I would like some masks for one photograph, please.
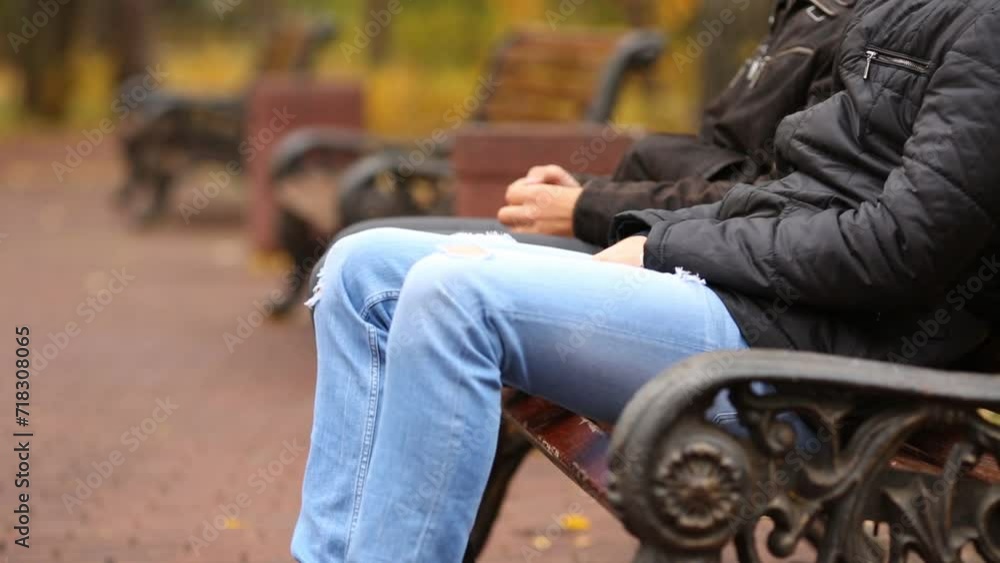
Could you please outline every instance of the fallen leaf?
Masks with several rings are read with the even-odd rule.
[[[549,550],[552,546],[552,542],[548,538],[544,536],[539,535],[532,538],[532,545],[536,550],[541,551]]]
[[[565,530],[573,532],[581,532],[588,531],[591,526],[590,520],[582,514],[576,513],[568,513],[561,516],[560,521],[561,527]]]

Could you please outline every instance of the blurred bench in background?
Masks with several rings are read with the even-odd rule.
[[[504,205],[506,188],[514,180],[524,175],[534,165],[557,164],[574,174],[611,175],[628,149],[642,133],[636,129],[624,129],[610,124],[582,123],[584,124],[478,125],[465,126],[456,132],[451,160],[454,177],[454,209],[457,216],[495,218],[498,209]]]
[[[333,81],[319,81],[286,76],[260,79],[247,106],[247,136],[256,138],[260,147],[246,163],[250,188],[248,207],[248,228],[257,248],[266,248],[273,243],[268,235],[275,231],[276,194],[271,185],[271,163],[274,152],[288,136],[303,128],[323,127],[332,128],[351,136],[360,135],[364,126],[365,103],[364,88],[360,80],[340,79]],[[329,164],[338,167],[346,167],[358,157],[345,152],[331,157]],[[271,123],[285,111],[293,116],[288,124],[276,131]]]
[[[136,225],[144,226],[161,217],[165,212],[170,189],[183,171],[188,167],[202,161],[243,164],[244,151],[239,150],[242,143],[248,139],[247,105],[261,79],[276,74],[307,76],[312,71],[316,53],[335,37],[335,29],[330,22],[314,19],[309,22],[293,22],[277,25],[268,36],[260,52],[256,67],[257,78],[238,95],[225,97],[204,97],[159,90],[145,92],[145,100],[123,125],[121,138],[128,167],[127,179],[116,195],[119,202]],[[129,91],[139,86],[127,82],[122,89]]]

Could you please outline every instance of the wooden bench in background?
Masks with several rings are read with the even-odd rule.
[[[239,94],[226,97],[203,97],[158,89],[144,93],[144,102],[128,116],[120,131],[124,154],[128,165],[128,174],[125,182],[118,192],[118,203],[125,208],[136,225],[143,226],[162,217],[166,210],[169,192],[182,172],[193,164],[206,161],[243,164],[244,153],[239,148],[248,136],[248,103],[263,78],[277,75],[307,77],[311,74],[318,51],[336,36],[335,28],[330,22],[314,18],[307,22],[299,20],[279,23],[269,32],[261,50],[256,65],[256,78]],[[338,108],[344,123],[352,124],[360,119],[360,102]],[[126,84],[123,90],[130,91],[135,84]]]
[[[505,203],[506,188],[514,180],[524,175],[534,165],[556,164],[577,175],[610,175],[634,142],[643,133],[637,129],[626,129],[610,124],[585,124],[511,124],[466,126],[456,132],[451,157],[452,169],[454,173],[454,208],[456,216],[495,218],[497,212]]]
[[[274,239],[277,203],[271,183],[271,157],[286,138],[302,128],[324,127],[335,128],[348,134],[361,134],[364,126],[363,120],[365,103],[364,88],[361,81],[353,79],[321,80],[285,75],[260,79],[247,105],[246,125],[247,135],[260,137],[262,131],[270,131],[270,123],[276,111],[286,111],[295,116],[288,125],[272,135],[266,143],[260,143],[261,148],[246,165],[250,186],[247,229],[256,248],[272,248],[277,243]],[[332,166],[347,167],[357,156],[344,153],[330,161]]]

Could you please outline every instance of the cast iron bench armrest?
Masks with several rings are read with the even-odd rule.
[[[334,168],[343,161],[344,157],[357,158],[365,154],[395,156],[415,150],[422,150],[412,145],[412,141],[375,136],[355,129],[324,127],[298,129],[280,142],[269,162],[271,180],[271,184],[275,185],[287,177],[300,173],[303,169],[307,161],[321,167]],[[445,159],[450,153],[453,143],[452,138],[447,138],[444,142],[436,143],[431,154],[424,154],[424,158]]]
[[[307,159],[318,159],[320,165],[347,157],[354,158],[385,146],[386,141],[359,130],[344,128],[316,127],[296,130],[281,140],[271,156],[269,163],[271,180],[270,185],[274,186],[283,179],[300,172]]]
[[[757,560],[753,531],[763,515],[775,521],[767,546],[774,556],[787,557],[803,539],[818,549],[817,561],[878,561],[876,543],[862,529],[866,519],[890,524],[892,561],[904,561],[906,550],[923,554],[925,560],[955,561],[964,545],[972,541],[987,561],[1000,561],[1000,483],[995,463],[1000,454],[1000,427],[987,419],[983,409],[1000,411],[1000,378],[985,374],[950,372],[807,353],[754,350],[705,354],[682,362],[646,385],[628,405],[615,428],[611,442],[608,497],[626,525],[643,543],[637,561],[716,561],[723,545],[734,539],[742,562]],[[729,388],[750,436],[737,438],[704,421],[703,411],[719,390]],[[949,429],[944,457],[924,464],[905,454],[908,442]],[[794,410],[815,428],[816,451],[807,456],[796,445],[794,428],[776,416]],[[775,395],[756,396],[748,386],[755,380],[775,385]],[[876,400],[875,408],[859,408]]]
[[[604,69],[592,102],[585,115],[585,120],[594,123],[606,123],[611,119],[628,72],[645,69],[654,65],[661,55],[669,42],[668,37],[656,31],[638,30],[623,36],[618,48]]]

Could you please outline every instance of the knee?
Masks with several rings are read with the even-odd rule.
[[[445,342],[452,347],[458,342],[470,349],[478,347],[484,354],[500,357],[500,347],[489,334],[488,327],[493,326],[493,307],[487,302],[495,292],[488,291],[489,277],[482,261],[441,253],[422,258],[410,270],[403,285],[395,313],[392,344],[398,352],[410,346],[420,346],[435,342]]]
[[[339,275],[345,272],[356,272],[363,268],[375,258],[385,257],[390,254],[394,248],[398,248],[399,242],[406,231],[393,228],[378,228],[355,233],[337,239],[327,252],[320,273],[321,278]]]
[[[338,238],[328,250],[323,258],[312,285],[313,295],[306,304],[311,307],[316,307],[324,301],[320,299],[321,294],[336,286],[346,288],[350,287],[349,278],[363,278],[365,273],[392,255],[393,249],[399,246],[400,237],[404,236],[405,231],[393,228],[379,228],[359,232]]]
[[[398,246],[399,240],[407,231],[402,229],[385,227],[365,230],[338,237],[328,251],[328,256],[349,257],[360,255],[379,255],[394,246]]]
[[[433,254],[418,261],[407,275],[403,288],[401,299],[412,299],[430,309],[447,304],[465,306],[481,302],[485,293],[483,285],[483,269],[478,266],[481,261],[489,259],[489,254],[485,252],[481,255],[466,253],[462,250],[458,254],[448,251]]]

